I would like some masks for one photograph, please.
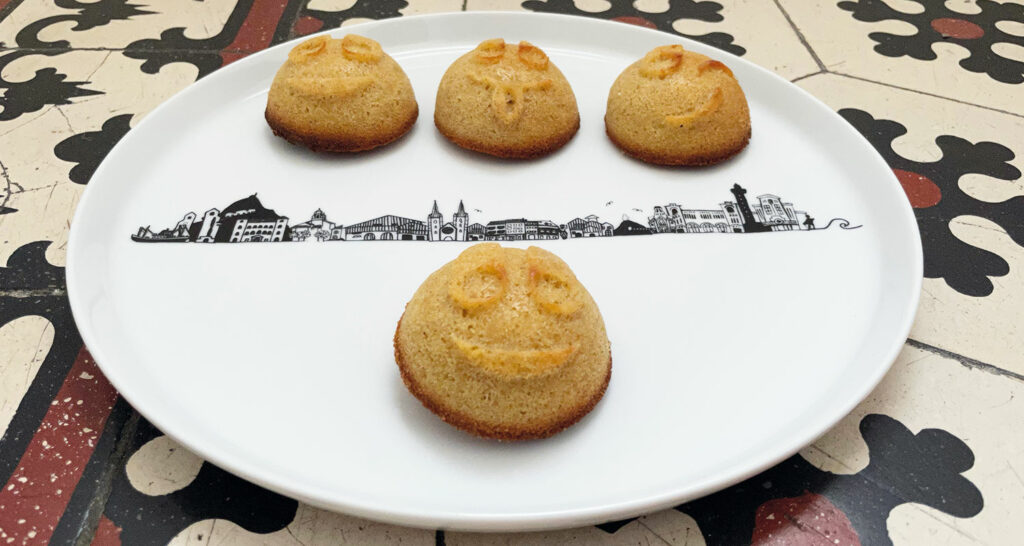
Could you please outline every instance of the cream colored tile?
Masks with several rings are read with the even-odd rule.
[[[774,2],[762,0],[727,0],[717,2],[723,5],[723,21],[719,23],[685,20],[678,21],[673,25],[677,31],[691,35],[699,35],[714,32],[726,32],[733,35],[736,43],[747,50],[743,58],[769,69],[788,79],[792,79],[816,72],[820,69],[806,47],[800,43],[798,36]]]
[[[26,0],[0,22],[0,40],[10,46],[16,45],[15,37],[18,32],[31,24],[48,17],[61,17],[68,20],[56,20],[51,24],[42,27],[35,38],[45,42],[67,41],[71,47],[80,48],[93,47],[122,48],[137,40],[159,38],[162,31],[173,28],[183,28],[185,37],[193,39],[202,39],[216,36],[223,28],[229,16],[237,4],[237,0],[205,0],[201,2],[173,0],[133,0],[130,4],[147,13],[138,13],[127,19],[113,20],[109,23],[82,29],[74,29],[79,23],[70,16],[78,14],[81,10],[77,8],[65,9],[48,0]]]
[[[194,523],[179,533],[170,541],[169,546],[247,546],[251,545],[274,546],[320,546],[348,544],[355,545],[371,544],[378,545],[434,545],[434,532],[382,524],[317,509],[304,504],[299,504],[295,518],[289,526],[282,530],[266,534],[252,533],[228,520],[216,519],[204,520]]]
[[[930,544],[1013,544],[1024,534],[1024,520],[1018,516],[1024,509],[1024,439],[1018,428],[1024,412],[1024,382],[968,368],[955,361],[907,346],[879,387],[849,415],[829,432],[800,454],[824,470],[840,473],[856,473],[868,464],[867,448],[859,431],[859,425],[865,415],[879,413],[895,418],[916,434],[923,429],[939,428],[962,440],[974,454],[974,465],[962,474],[981,491],[985,505],[978,515],[968,518],[958,518],[921,505],[905,504],[894,509],[888,519],[889,533],[895,545]],[[908,461],[908,473],[914,464],[927,464],[927,461]]]
[[[67,233],[75,206],[84,187],[70,181],[69,174],[75,164],[56,158],[54,149],[57,144],[75,134],[98,131],[106,120],[121,114],[132,114],[134,124],[146,113],[196,78],[197,69],[189,63],[176,63],[165,66],[158,74],[144,74],[139,68],[143,61],[126,57],[119,52],[101,51],[73,51],[54,56],[30,55],[17,59],[4,69],[3,76],[6,81],[27,81],[38,71],[50,67],[67,76],[67,81],[84,81],[83,87],[103,94],[72,98],[71,104],[59,106],[48,105],[37,111],[25,113],[12,120],[0,122],[0,159],[15,187],[6,206],[18,211],[0,216],[0,230],[5,236],[0,239],[0,261],[5,261],[16,248],[29,241],[48,240],[56,242],[48,248],[47,258],[54,264],[63,265]]]
[[[985,202],[1000,202],[1024,195],[1024,178],[1006,180],[979,174],[965,174],[959,178],[959,188],[973,198],[979,210],[986,210],[990,220],[972,214],[969,210],[951,209],[942,213],[956,219],[950,224],[950,231],[960,241],[996,254],[1008,264],[1009,274],[988,277],[993,286],[991,294],[983,297],[970,296],[955,290],[942,278],[925,279],[921,302],[910,338],[1024,375],[1024,342],[1019,310],[1024,307],[1024,248],[1010,239],[1005,229],[1019,224],[1019,215],[1012,209],[986,207]],[[936,144],[936,138],[942,135],[953,135],[974,143],[992,141],[1010,149],[1014,156],[1007,163],[1024,172],[1024,118],[835,75],[818,75],[799,81],[800,85],[835,109],[854,108],[869,112],[874,118],[894,120],[907,127],[907,133],[895,139],[891,148],[903,157],[917,162],[928,163],[940,160],[942,152]],[[962,249],[927,243],[938,238],[924,232],[926,252],[959,253]],[[970,270],[971,264],[963,264],[963,270]]]
[[[876,41],[868,37],[875,32],[904,36],[914,35],[919,31],[913,24],[896,18],[885,18],[877,22],[865,22],[855,19],[850,11],[840,9],[838,0],[780,0],[782,5],[829,71],[847,74],[1013,112],[1024,113],[1024,85],[1015,85],[1001,82],[983,73],[971,72],[957,64],[971,54],[962,46],[940,41],[924,48],[935,53],[935,60],[919,60],[908,56],[891,57],[875,52]],[[895,12],[912,13],[924,12],[926,5],[940,19],[959,19],[938,13],[943,3],[939,1],[924,3],[905,0],[874,1],[882,10],[887,3]],[[956,10],[971,25],[989,26],[982,20],[969,14],[981,11],[974,0],[952,0],[943,4]],[[990,28],[986,32],[991,35],[996,31]],[[854,0],[867,5],[867,0]],[[987,38],[979,38],[979,42],[986,42]]]
[[[399,10],[403,16],[407,16],[434,13],[451,12],[458,12],[462,10],[462,0],[407,0],[408,6]]]
[[[662,544],[662,539],[639,521],[632,521],[613,533],[608,533],[594,526],[572,529],[531,533],[462,533],[450,531],[446,533],[446,545],[451,546],[492,546],[496,545],[507,546],[591,546],[633,544]]]
[[[128,458],[125,467],[126,475],[133,488],[146,495],[155,496],[165,495],[184,488],[196,478],[203,464],[203,460],[167,436],[158,436],[143,445]]]
[[[716,22],[683,17],[677,18],[671,25],[675,31],[691,36],[702,36],[714,33],[724,33],[732,36],[732,43],[745,49],[744,58],[772,70],[786,78],[791,79],[816,72],[819,68],[783,15],[773,2],[762,0],[732,0],[716,2],[723,7],[718,13],[723,19]],[[604,0],[576,0],[575,9],[609,19],[620,13],[627,17],[659,17],[670,8],[667,0],[641,0],[632,5],[635,10],[622,11],[618,8],[611,14],[602,14],[613,5]],[[499,10],[524,10],[521,0],[468,0],[467,11]],[[696,16],[696,12],[687,12],[687,15]]]
[[[673,509],[669,509],[639,518],[641,523],[672,546],[705,546],[706,542],[697,522],[690,516]]]
[[[0,327],[0,436],[3,436],[21,401],[31,385],[43,361],[48,353],[54,338],[54,331],[50,322],[41,316],[25,316],[16,319]]]

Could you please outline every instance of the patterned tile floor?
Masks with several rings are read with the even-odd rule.
[[[1012,544],[1024,537],[1024,438],[1019,429],[1024,408],[1024,176],[1024,5],[1021,1],[961,0],[334,0],[0,0],[0,484],[0,544],[399,544]],[[766,66],[820,98],[864,134],[894,169],[915,209],[924,242],[926,276],[917,322],[895,367],[870,397],[824,437],[775,468],[719,493],[662,512],[599,526],[546,533],[487,535],[407,529],[325,512],[258,488],[200,459],[157,431],[116,395],[83,347],[67,306],[63,266],[70,218],[85,184],[108,150],[148,111],[196,79],[266,46],[335,26],[421,13],[489,9],[566,13],[624,21],[695,38]],[[814,530],[819,517],[835,532],[827,538]]]

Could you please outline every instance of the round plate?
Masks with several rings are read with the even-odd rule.
[[[114,148],[90,182],[72,225],[67,268],[71,305],[86,345],[118,390],[157,427],[215,464],[291,497],[364,517],[416,526],[485,530],[541,529],[607,521],[667,507],[729,485],[770,466],[805,446],[851,410],[882,378],[907,336],[919,296],[923,259],[915,219],[895,177],[866,141],[836,114],[798,88],[763,69],[710,47],[642,28],[575,17],[526,14],[473,13],[401,18],[331,32],[338,38],[351,30],[379,41],[409,74],[419,102],[421,118],[406,138],[377,152],[347,156],[315,155],[273,136],[263,118],[267,88],[294,42],[253,55],[199,81],[152,112]],[[599,303],[612,344],[614,367],[608,393],[594,411],[574,427],[548,440],[511,444],[479,440],[441,423],[405,390],[394,362],[391,337],[404,306],[422,280],[471,244],[429,240],[487,235],[537,239],[503,244],[544,246],[564,258]],[[618,73],[653,47],[674,42],[728,63],[746,92],[754,131],[748,150],[718,168],[660,169],[624,157],[604,135],[603,116],[608,89]],[[583,125],[563,150],[542,160],[504,163],[447,144],[432,125],[433,95],[448,64],[486,38],[530,41],[545,50],[575,88]],[[436,225],[431,214],[435,201],[442,216]],[[455,216],[461,200],[467,217]]]

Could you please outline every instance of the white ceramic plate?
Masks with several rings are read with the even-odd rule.
[[[377,39],[410,75],[421,114],[410,136],[380,151],[351,157],[316,156],[272,136],[263,119],[266,91],[291,42],[246,58],[196,83],[150,114],[108,155],[82,197],[71,232],[67,269],[71,304],[83,338],[108,377],[133,406],[162,430],[209,460],[259,484],[308,502],[365,517],[416,526],[487,530],[565,527],[611,520],[667,507],[729,485],[782,460],[819,436],[863,399],[884,375],[909,331],[922,283],[922,257],[915,219],[895,177],[866,141],[838,116],[798,88],[763,69],[701,44],[633,26],[565,16],[487,13],[438,15],[381,21],[332,32],[336,37],[352,31]],[[206,211],[216,208],[224,232],[246,238],[278,236],[268,227],[239,227],[253,201],[225,207],[252,194],[298,233],[317,207],[344,227],[387,214],[409,217],[404,234],[429,233],[428,213],[436,199],[447,223],[462,199],[471,224],[521,217],[563,224],[592,214],[618,228],[625,217],[645,227],[656,205],[679,204],[704,229],[733,231],[724,207],[736,206],[732,185],[744,186],[750,207],[779,218],[815,218],[818,229],[837,216],[863,227],[757,233],[682,233],[509,243],[541,245],[564,257],[600,304],[612,344],[615,369],[605,398],[583,422],[551,439],[510,445],[479,440],[444,425],[406,392],[393,361],[392,334],[404,304],[425,277],[469,245],[463,242],[354,241],[360,230],[336,231],[351,240],[297,243],[147,244],[130,239],[143,226],[172,229],[190,211],[197,213],[196,238]],[[625,158],[604,136],[603,115],[607,92],[617,74],[651,48],[671,42],[727,62],[747,93],[754,131],[749,149],[720,167],[696,170],[656,168]],[[499,162],[461,151],[445,142],[432,125],[433,95],[446,66],[480,41],[496,36],[528,40],[546,50],[574,87],[583,121],[579,134],[560,152],[537,162]]]

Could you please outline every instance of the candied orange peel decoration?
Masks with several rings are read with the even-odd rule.
[[[531,247],[527,252],[528,260],[528,275],[530,297],[546,311],[558,315],[569,315],[579,310],[584,305],[579,282],[571,273],[562,270],[562,268],[534,252]]]
[[[504,294],[507,288],[508,278],[504,264],[493,258],[484,258],[488,260],[473,266],[465,267],[453,274],[449,280],[448,287],[449,296],[462,308],[471,311],[491,304],[499,300]],[[466,281],[471,274],[478,274],[493,277],[497,282],[494,289],[480,296],[470,295],[466,289]]]
[[[471,80],[492,90],[492,108],[499,119],[509,125],[515,122],[521,117],[524,105],[525,92],[532,90],[542,90],[550,88],[553,83],[549,78],[536,82],[526,83],[514,81],[504,81],[478,74],[470,74]]]
[[[717,111],[723,102],[723,94],[721,88],[716,88],[704,102],[701,106],[683,114],[667,115],[664,119],[667,124],[682,127],[688,127],[703,118]]]
[[[657,47],[648,53],[641,61],[640,74],[645,77],[662,79],[678,71],[681,67],[685,50],[681,45],[670,45]]]
[[[288,59],[293,62],[302,62],[310,59],[324,52],[331,39],[328,35],[322,35],[310,39],[303,42],[294,47],[288,54]]]
[[[706,60],[696,67],[698,76],[703,74],[705,71],[713,69],[723,71],[731,77],[735,77],[733,73],[725,64],[715,60]]]
[[[522,63],[535,70],[545,70],[549,64],[549,59],[545,52],[526,41],[520,41],[517,50],[517,56]]]
[[[486,40],[478,45],[473,59],[478,62],[484,64],[494,64],[498,62],[504,57],[506,46],[505,40],[499,38]]]
[[[510,375],[527,378],[545,375],[557,369],[567,362],[578,350],[577,346],[573,344],[554,349],[508,349],[488,347],[463,340],[452,334],[450,338],[457,349],[474,365],[487,371],[501,375]]]
[[[378,62],[383,56],[383,51],[379,43],[371,39],[357,35],[349,34],[342,39],[342,53],[346,59],[363,62]]]

